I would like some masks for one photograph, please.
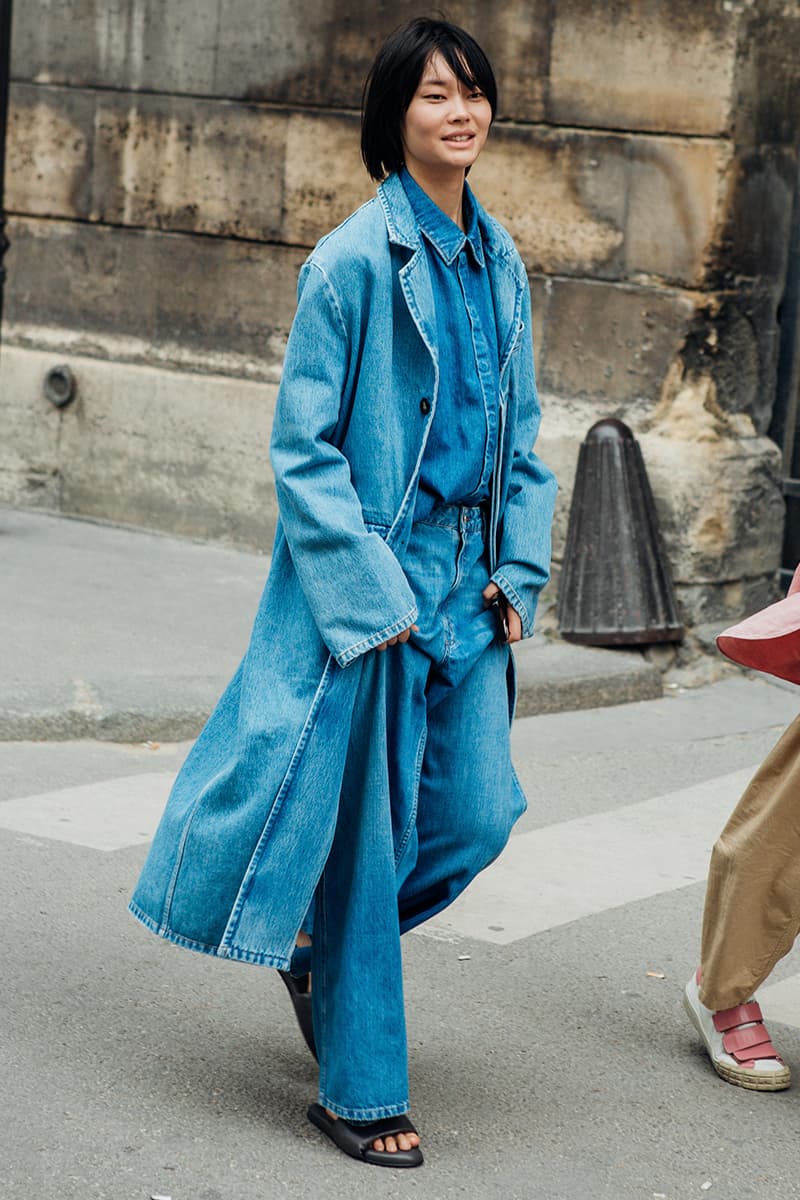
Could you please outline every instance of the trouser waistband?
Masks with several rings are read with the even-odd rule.
[[[413,524],[427,525],[458,530],[465,532],[477,532],[484,531],[487,527],[489,515],[489,506],[486,502],[476,506],[466,506],[455,504],[445,504],[437,505],[432,511]]]

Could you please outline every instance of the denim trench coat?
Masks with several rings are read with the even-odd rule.
[[[280,514],[269,574],[246,654],[176,779],[130,906],[133,916],[170,941],[206,953],[285,969],[332,844],[351,716],[365,653],[415,621],[417,605],[401,564],[413,514],[419,470],[438,395],[438,360],[432,288],[420,235],[400,179],[391,174],[373,198],[318,244],[300,271],[297,311],[287,348],[271,443]],[[525,268],[507,232],[477,205],[494,304],[500,351],[499,439],[492,486],[489,554],[493,577],[520,615],[524,636],[531,636],[538,593],[548,578],[555,478],[532,451],[539,424],[530,328],[530,298]],[[509,655],[509,720],[513,711],[513,669]]]

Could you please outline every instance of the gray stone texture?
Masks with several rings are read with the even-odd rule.
[[[4,447],[0,449],[0,500],[15,500],[14,488],[22,486],[28,504],[198,537],[208,537],[267,551],[278,512],[269,464],[268,447],[276,385],[217,375],[200,375],[71,354],[68,358],[77,383],[77,395],[69,406],[57,412],[41,396],[41,382],[47,370],[64,358],[53,353],[10,347],[4,351],[4,378],[9,392],[17,397],[21,409],[37,414],[38,423],[31,422],[30,454],[22,463]]]
[[[383,35],[419,10],[417,4],[331,0],[197,0],[44,0],[16,7],[6,197],[12,215],[1,384],[7,422],[0,458],[0,496],[15,503],[49,506],[261,546],[276,512],[264,450],[300,264],[308,248],[374,191],[358,160],[358,110],[363,77]],[[778,561],[783,513],[777,453],[763,435],[770,425],[797,163],[800,18],[799,0],[679,0],[668,6],[649,0],[482,3],[456,0],[447,16],[471,29],[493,59],[501,87],[500,119],[471,178],[485,205],[508,224],[532,276],[537,363],[544,410],[541,450],[561,476],[554,546],[561,555],[578,443],[599,415],[620,415],[642,438],[686,621],[730,613],[739,599],[769,593]],[[79,378],[79,401],[59,415],[40,397],[43,372],[57,361],[70,362]]]
[[[294,310],[297,274],[305,254],[293,248],[227,239],[182,236],[146,230],[111,228],[86,223],[18,219],[10,221],[9,280],[6,317],[11,327],[50,326],[78,332],[89,344],[94,334],[138,339],[146,346],[193,347],[198,354],[222,350],[268,361],[280,361]]]

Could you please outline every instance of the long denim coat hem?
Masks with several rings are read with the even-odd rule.
[[[209,954],[286,968],[332,843],[351,718],[365,654],[416,619],[416,602],[401,565],[413,515],[420,466],[437,401],[439,364],[432,288],[419,232],[401,182],[394,174],[381,185],[376,196],[319,243],[300,272],[297,312],[287,346],[271,445],[280,513],[270,570],[246,654],[178,774],[131,903],[131,911],[147,928],[177,944]],[[519,611],[525,636],[531,636],[538,593],[548,577],[555,480],[532,451],[539,423],[531,339],[528,283],[523,264],[507,232],[476,203],[491,285],[500,350],[498,446],[492,485],[489,553],[493,577]],[[513,669],[509,669],[509,721],[514,711]],[[479,711],[481,695],[466,698]]]

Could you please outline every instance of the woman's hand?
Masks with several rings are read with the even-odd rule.
[[[488,604],[494,596],[501,594],[505,608],[509,634],[506,644],[511,644],[520,641],[522,637],[522,630],[521,619],[516,611],[502,594],[500,589],[496,583],[490,582],[482,593],[484,599]]]
[[[406,643],[409,639],[412,632],[417,632],[419,628],[415,623],[396,635],[374,648],[379,651],[384,651],[389,647],[399,643]]]

